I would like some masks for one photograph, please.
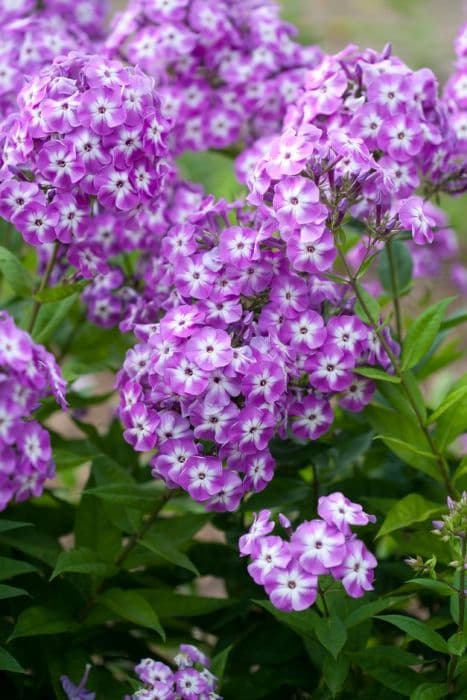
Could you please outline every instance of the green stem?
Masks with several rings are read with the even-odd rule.
[[[57,241],[54,246],[52,254],[50,258],[44,275],[41,281],[41,283],[37,292],[39,294],[48,286],[53,269],[57,260],[60,243]],[[28,329],[29,334],[32,334],[41,305],[41,301],[35,300]]]
[[[145,535],[155,521],[162,510],[170,499],[172,498],[176,491],[167,489],[154,509],[138,530],[130,537],[122,549],[119,555],[115,558],[114,563],[116,567],[120,568],[134,548]],[[84,605],[79,615],[80,620],[84,619],[94,605],[98,596],[103,590],[105,586],[105,582],[103,579],[97,586],[92,595]]]
[[[390,273],[392,293],[396,324],[396,329],[397,339],[400,344],[402,341],[402,331],[401,314],[399,294],[397,276],[395,267],[395,263],[391,239],[389,239],[386,245],[387,250]]]
[[[318,590],[323,606],[325,617],[329,618],[330,614],[328,606],[326,600],[325,595],[319,584],[318,585]]]
[[[117,567],[120,567],[134,548],[144,536],[150,528],[157,518],[159,514],[173,495],[175,491],[171,490],[167,490],[162,497],[161,500],[136,533],[131,536],[114,562]]]
[[[458,613],[459,617],[458,624],[458,634],[462,637],[464,629],[465,608],[466,594],[465,596],[466,576],[466,570],[465,568],[467,556],[467,536],[463,536],[461,542],[461,565],[459,586],[458,593]],[[458,662],[459,657],[455,655],[452,655],[450,660],[448,672],[447,682],[449,690],[453,690],[453,685],[454,677]]]
[[[401,386],[415,415],[420,428],[435,459],[441,476],[445,484],[447,492],[452,498],[456,498],[457,494],[450,480],[449,471],[446,461],[438,449],[424,420],[410,386],[407,382],[398,359],[390,347],[380,327],[378,319],[374,319],[371,312],[366,304],[365,300],[361,295],[359,287],[343,253],[337,244],[337,251],[348,277],[349,281],[364,312],[371,326],[375,331],[380,342],[390,361],[397,376],[400,380]]]

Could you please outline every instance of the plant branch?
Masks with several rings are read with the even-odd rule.
[[[173,495],[175,491],[171,490],[167,490],[162,497],[160,501],[152,512],[139,529],[131,536],[114,562],[117,567],[120,567],[134,548],[145,535],[157,518],[159,514]]]
[[[128,540],[117,557],[115,558],[114,563],[116,567],[120,568],[134,548],[141,540],[147,532],[169,500],[177,491],[167,489],[158,503],[148,517],[141,526]],[[83,620],[94,605],[99,594],[103,591],[105,584],[105,580],[102,580],[97,586],[92,595],[87,601],[83,607],[79,615],[79,619]]]
[[[461,539],[461,563],[459,587],[458,592],[458,613],[459,617],[458,624],[458,634],[462,637],[464,630],[465,608],[466,595],[465,591],[466,583],[466,574],[467,544],[467,535],[464,535]],[[448,688],[452,691],[454,677],[458,662],[458,656],[452,655],[450,660],[447,680]]]
[[[56,241],[50,258],[48,262],[46,270],[40,284],[37,294],[39,294],[48,286],[53,269],[57,260],[60,245],[60,241]],[[42,303],[36,299],[33,307],[30,321],[28,329],[28,333],[32,334],[37,318]]]
[[[391,238],[389,238],[386,245],[387,250],[390,274],[391,282],[392,296],[395,315],[397,340],[400,344],[402,341],[402,331],[401,314],[398,284]]]
[[[412,409],[415,415],[420,428],[435,459],[441,476],[445,484],[448,493],[453,499],[457,495],[450,479],[447,463],[437,447],[418,407],[416,399],[413,394],[410,386],[407,382],[398,359],[389,345],[379,324],[378,319],[374,319],[361,293],[356,280],[339,245],[336,244],[338,254],[347,274],[349,281],[364,312],[367,317],[369,323],[376,333],[379,340],[391,363],[396,374],[400,380],[402,389],[406,395]]]

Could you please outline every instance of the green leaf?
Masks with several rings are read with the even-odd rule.
[[[108,563],[101,561],[92,550],[84,547],[80,547],[72,550],[62,552],[58,558],[55,568],[50,578],[51,581],[59,575],[63,573],[75,573],[86,574],[101,577],[105,577],[110,576],[117,571],[115,567],[111,567]]]
[[[347,631],[342,621],[336,616],[328,618],[319,618],[315,624],[314,630],[319,641],[334,658],[337,659],[347,639]]]
[[[419,522],[422,522],[432,517],[445,510],[444,506],[427,500],[418,494],[410,494],[394,504],[388,513],[376,537],[380,537],[396,530],[404,528]]]
[[[380,439],[387,445],[392,448],[394,448],[393,450],[397,455],[397,450],[401,451],[406,454],[408,452],[423,458],[430,461],[436,462],[436,457],[429,452],[416,448],[411,444],[397,438],[392,437],[387,435],[378,435],[374,437],[375,440]]]
[[[141,594],[137,591],[113,588],[100,595],[97,602],[106,607],[123,619],[142,627],[148,628],[158,632],[163,639],[165,639],[165,633],[153,608]]]
[[[390,242],[391,250],[391,256],[388,255],[387,244],[382,250],[379,258],[378,271],[379,278],[384,290],[392,295],[394,291],[400,293],[407,288],[410,283],[412,278],[413,264],[410,252],[403,241],[395,240]],[[393,290],[393,286],[390,262],[390,258],[392,258],[393,264],[393,271],[395,279],[395,290]]]
[[[6,248],[0,245],[0,271],[6,281],[15,293],[21,297],[31,297],[33,285],[29,273],[16,256]]]
[[[464,457],[461,461],[454,475],[454,481],[457,482],[467,476],[467,457]]]
[[[434,593],[440,596],[451,596],[453,593],[453,588],[446,583],[435,579],[427,578],[415,578],[407,581],[406,584],[412,584]]]
[[[219,682],[221,686],[225,671],[227,663],[228,657],[232,649],[233,645],[230,645],[213,657],[211,663],[211,672],[215,675]]]
[[[214,598],[176,593],[170,590],[153,588],[155,589],[140,589],[139,592],[152,607],[156,608],[159,612],[160,617],[164,618],[173,617],[180,617],[184,618],[201,616],[211,614],[218,611],[235,605],[237,601],[232,598]]]
[[[394,667],[405,667],[414,666],[420,663],[420,657],[397,646],[386,646],[383,645],[374,647],[368,647],[361,651],[357,652],[346,652],[346,656],[358,665],[363,665],[364,662],[376,663],[382,665]]]
[[[129,506],[133,508],[144,509],[156,504],[159,494],[156,483],[150,482],[143,484],[137,484],[113,483],[103,486],[97,486],[86,490],[84,494],[93,496],[113,504]]]
[[[9,579],[19,575],[37,572],[37,568],[28,563],[20,560],[4,557],[0,557],[0,581]]]
[[[450,315],[442,322],[440,330],[443,331],[448,330],[464,323],[467,322],[467,309],[462,309]]]
[[[286,613],[278,610],[269,601],[263,600],[252,601],[269,612],[280,622],[286,625],[299,634],[304,637],[315,636],[315,628],[317,623],[322,619],[314,610],[310,609],[299,612],[292,612]]]
[[[403,604],[406,599],[405,597],[390,597],[386,598],[382,598],[363,604],[349,614],[345,620],[345,625],[347,629],[357,625],[372,617],[378,613],[397,604]]]
[[[163,537],[156,534],[147,535],[140,541],[140,545],[173,564],[182,568],[189,570],[198,576],[199,572],[195,566],[185,554],[176,549],[170,541],[168,541]]]
[[[80,281],[61,285],[53,287],[47,287],[33,296],[35,300],[43,304],[60,301],[74,294],[80,293],[82,291],[90,284],[91,280],[80,280]]]
[[[200,514],[194,514],[179,516],[159,517],[155,524],[149,529],[148,533],[150,536],[155,535],[170,541],[174,545],[180,545],[188,541],[205,525],[212,519],[212,513],[204,513]]]
[[[448,688],[445,683],[423,683],[418,686],[410,696],[410,700],[440,700],[446,698],[449,693]]]
[[[401,417],[401,412],[393,410],[387,407],[373,404],[365,409],[364,414],[368,421],[381,436],[386,445],[403,461],[415,468],[427,474],[436,480],[442,482],[442,478],[435,462],[430,453],[430,458],[424,456],[429,448],[426,438],[413,413],[405,413]],[[388,387],[393,385],[383,385]]]
[[[15,597],[23,596],[24,595],[29,596],[29,594],[25,589],[13,587],[8,585],[0,584],[0,600],[7,599]]]
[[[445,654],[449,653],[447,642],[434,630],[427,625],[427,624],[413,618],[401,615],[384,615],[375,617],[395,626],[406,633],[412,638],[421,642],[430,648],[434,650]]]
[[[403,347],[402,356],[402,366],[404,370],[414,367],[424,356],[430,349],[438,333],[447,307],[453,301],[452,297],[437,303],[429,308],[417,318],[408,331]]]
[[[463,656],[466,648],[467,642],[467,633],[457,632],[449,638],[448,643],[449,652],[457,656]]]
[[[36,342],[43,344],[47,343],[56,330],[69,315],[73,306],[78,298],[78,294],[75,293],[70,296],[59,301],[49,303],[42,305],[39,311],[34,329],[33,336]]]
[[[366,311],[359,300],[356,302],[355,309],[355,313],[366,323],[370,323],[370,325],[379,322],[380,310],[377,299],[371,295],[359,284],[357,284],[359,294],[364,304]]]
[[[394,375],[389,374],[386,372],[380,369],[372,367],[358,367],[355,369],[355,373],[371,379],[398,384],[401,382],[400,378]]]
[[[467,394],[467,385],[451,391],[448,395],[439,405],[433,412],[430,416],[429,423],[433,423],[437,421],[439,417],[443,414],[450,408],[454,406],[462,401],[466,400]]]
[[[30,527],[34,524],[25,522],[0,519],[0,534],[9,531],[25,527]]]
[[[350,665],[349,661],[344,655],[337,659],[336,659],[327,654],[323,666],[323,678],[330,691],[333,698],[337,696],[342,690],[349,671]]]
[[[440,449],[443,450],[452,443],[455,438],[467,430],[467,399],[464,399],[447,408],[438,418],[434,432],[434,436],[438,443]],[[457,379],[456,388],[446,399],[447,401],[450,395],[467,387],[467,372]]]
[[[4,671],[14,673],[21,673],[21,674],[26,672],[11,654],[5,649],[0,647],[0,671]]]
[[[18,618],[14,629],[8,641],[22,637],[29,637],[43,635],[53,635],[63,633],[74,633],[79,626],[61,611],[55,608],[49,608],[41,606],[33,606],[22,611]]]

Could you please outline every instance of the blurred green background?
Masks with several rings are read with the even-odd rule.
[[[394,52],[414,68],[425,66],[433,68],[443,81],[448,75],[453,58],[453,41],[460,24],[467,19],[467,3],[463,0],[282,0],[284,16],[299,27],[302,40],[318,42],[326,51],[338,51],[351,41],[365,47],[380,49],[389,41],[393,44]]]

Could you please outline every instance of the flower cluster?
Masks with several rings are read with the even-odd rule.
[[[453,129],[456,137],[455,146],[452,152],[452,158],[463,168],[464,182],[467,177],[466,163],[465,162],[467,155],[467,22],[461,29],[455,43],[456,58],[455,71],[448,81],[445,87],[443,98],[447,106],[451,128]]]
[[[465,190],[467,178],[467,22],[461,29],[455,43],[456,57],[455,71],[447,83],[443,95],[443,99],[448,111],[450,122],[456,136],[455,147],[452,152],[451,160],[453,164],[448,172],[445,186],[447,190],[455,193]],[[467,266],[456,261],[451,267],[451,278],[462,294],[467,294]],[[452,178],[451,174],[452,168],[456,174],[456,166],[459,172],[458,177]]]
[[[134,331],[140,342],[128,352],[117,382],[120,395],[119,413],[125,429],[125,439],[139,451],[158,450],[151,460],[153,474],[172,488],[181,487],[212,510],[235,510],[245,492],[262,490],[273,477],[274,461],[267,446],[273,436],[287,437],[289,429],[296,440],[315,440],[329,430],[333,420],[332,398],[337,397],[344,408],[358,412],[369,402],[375,388],[372,382],[354,372],[360,365],[377,364],[387,367],[390,362],[375,333],[353,313],[354,299],[347,288],[320,276],[315,266],[298,274],[289,263],[286,245],[261,218],[261,212],[245,210],[239,202],[229,205],[208,198],[186,222],[172,226],[141,272],[153,312],[149,319],[147,305],[138,302],[123,328]],[[398,351],[385,328],[388,343]],[[143,318],[137,316],[142,306]]]
[[[216,693],[217,679],[209,670],[210,662],[209,658],[195,646],[188,644],[181,644],[179,651],[174,660],[177,670],[173,671],[167,664],[148,658],[144,659],[137,665],[135,670],[138,677],[145,687],[134,694],[131,700],[222,700],[220,696]]]
[[[30,336],[16,326],[13,319],[3,310],[0,314],[0,511],[4,509],[11,500],[22,501],[42,493],[45,481],[53,476],[54,472],[49,433],[37,422],[31,419],[31,415],[39,406],[41,399],[52,393],[62,408],[66,407],[64,392],[66,386],[54,357],[42,346],[34,343]]]
[[[160,304],[165,305],[167,301],[162,274],[158,280],[161,268],[160,251],[160,240],[175,223],[181,223],[198,208],[205,196],[201,187],[179,179],[176,172],[172,170],[165,179],[163,188],[159,196],[139,213],[138,222],[125,222],[108,212],[94,218],[88,239],[92,241],[93,246],[106,252],[108,265],[100,266],[101,272],[95,276],[83,294],[89,320],[104,327],[111,327],[121,324],[121,330],[125,332],[133,330],[136,318],[140,324],[157,320]],[[130,269],[127,255],[122,261],[116,255],[136,251],[140,254],[140,262],[135,270]],[[89,258],[89,246],[85,252]]]
[[[0,120],[17,109],[17,96],[26,81],[26,77],[36,74],[44,67],[51,63],[55,57],[71,50],[88,50],[89,42],[85,33],[79,31],[75,25],[66,22],[61,15],[44,12],[38,12],[28,17],[13,20],[7,23],[0,20],[2,28],[2,35],[0,39]]]
[[[248,533],[239,539],[240,556],[250,556],[251,562],[248,566],[248,572],[255,582],[264,587],[273,605],[281,611],[302,611],[313,605],[317,598],[319,575],[329,575],[341,581],[347,594],[353,598],[362,597],[365,592],[373,589],[374,570],[377,565],[375,557],[352,532],[351,527],[365,525],[376,520],[373,516],[366,514],[361,506],[352,502],[340,492],[335,492],[326,497],[320,497],[318,504],[319,518],[303,522],[294,531],[285,515],[279,515],[279,522],[289,535],[290,539],[270,534],[275,526],[269,510],[263,510],[256,516]]]
[[[106,44],[111,57],[118,53],[153,76],[160,85],[165,104],[176,123],[172,141],[174,150],[224,148],[240,140],[250,140],[261,134],[274,133],[279,128],[287,106],[298,94],[305,68],[317,65],[322,54],[315,46],[303,47],[293,40],[295,29],[280,19],[278,6],[274,2],[254,0],[130,0],[128,9],[118,17]]]
[[[372,50],[360,51],[352,46],[334,56],[327,56],[318,67],[307,73],[304,90],[294,105],[290,105],[281,135],[263,140],[241,156],[236,170],[249,185],[249,202],[267,210],[287,244],[291,263],[298,270],[309,270],[306,250],[318,248],[328,251],[320,269],[328,269],[334,248],[330,231],[336,232],[345,217],[352,217],[364,224],[367,233],[362,239],[362,247],[370,254],[379,242],[401,230],[410,230],[416,244],[432,243],[437,224],[430,207],[415,191],[424,182],[442,190],[447,172],[450,177],[458,176],[458,167],[451,164],[452,153],[456,151],[456,137],[450,125],[447,112],[438,96],[435,76],[427,69],[412,71],[388,49],[379,54]]]
[[[157,196],[168,168],[166,138],[170,125],[162,113],[160,101],[153,88],[152,80],[137,69],[125,67],[118,62],[104,60],[100,57],[72,53],[58,59],[23,88],[18,99],[20,111],[7,119],[0,128],[4,144],[0,191],[0,214],[15,225],[29,244],[39,246],[55,241],[67,246],[68,259],[87,277],[102,271],[108,256],[105,247],[96,242],[96,224],[102,223],[98,216],[106,211],[114,215],[109,226],[116,227],[118,217],[129,231],[138,228],[138,213]]]
[[[60,16],[68,27],[77,27],[85,32],[92,38],[102,37],[104,29],[103,25],[108,9],[108,0],[69,0],[4,0],[0,7],[0,24],[3,30],[6,22],[15,21],[16,26],[22,26],[18,20],[25,19],[35,16],[42,16],[53,22]],[[50,30],[46,33],[53,42],[53,35]],[[37,35],[35,39],[41,41],[41,36]],[[30,49],[34,50],[36,46],[32,44]],[[68,46],[68,50],[72,47]]]

